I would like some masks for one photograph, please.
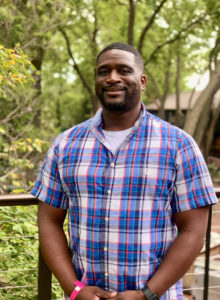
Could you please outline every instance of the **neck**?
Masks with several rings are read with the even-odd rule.
[[[140,105],[135,106],[133,109],[126,112],[120,114],[113,112],[111,112],[107,110],[103,107],[103,128],[104,130],[113,131],[120,131],[125,130],[134,126],[135,123],[139,117],[141,109],[141,103],[138,104]]]

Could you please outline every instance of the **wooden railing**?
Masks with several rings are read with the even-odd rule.
[[[38,300],[51,300],[51,277],[52,279],[51,273],[44,261],[40,250],[39,248],[38,271]],[[0,195],[0,206],[17,206],[36,205],[38,204],[38,200],[29,194],[9,194],[5,195]],[[209,218],[206,237],[206,253],[205,266],[204,287],[203,300],[208,300],[209,276],[209,270],[210,248],[210,239],[211,229],[212,211],[212,207],[210,207],[209,214]],[[220,188],[218,188],[214,191],[216,191],[217,198],[220,198]]]

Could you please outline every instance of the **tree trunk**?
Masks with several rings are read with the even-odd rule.
[[[56,104],[56,115],[57,121],[56,125],[57,127],[61,127],[62,126],[61,113],[61,109],[60,100],[62,96],[61,87],[59,89],[59,96],[56,101],[55,106]]]
[[[200,117],[206,105],[211,105],[212,99],[212,95],[216,95],[215,94],[220,87],[220,60],[216,65],[216,66],[215,70],[211,72],[210,78],[209,82],[207,86],[199,97],[194,106],[190,111],[188,111],[185,123],[184,130],[194,137],[197,127],[199,127],[199,123]]]
[[[216,124],[218,120],[218,118],[220,114],[220,104],[219,104],[217,109],[214,108],[212,109],[212,113],[210,125],[208,130],[207,133],[204,143],[204,156],[206,160],[207,161],[210,150],[214,135],[215,127]]]
[[[181,67],[181,58],[180,53],[178,53],[177,57],[177,61],[176,78],[176,108],[175,121],[175,125],[181,128],[182,128],[184,124],[183,115],[180,104],[180,85]]]
[[[170,52],[169,59],[169,60],[167,64],[167,70],[165,76],[165,88],[162,98],[161,97],[160,102],[161,102],[159,110],[158,115],[161,119],[165,119],[165,102],[169,92],[170,86],[170,78],[171,72],[170,74],[171,62],[171,54]]]
[[[129,12],[129,16],[128,33],[128,44],[132,45],[133,47],[134,35],[134,31],[135,15],[135,11],[136,5],[135,0],[129,0],[129,7],[130,5]]]
[[[73,68],[77,73],[84,87],[87,91],[88,92],[91,99],[92,105],[92,111],[93,115],[97,110],[99,106],[99,103],[95,93],[94,92],[92,86],[90,86],[90,84],[86,79],[86,78],[82,72],[81,71],[77,63],[76,62],[71,49],[71,43],[65,30],[61,28],[59,28],[59,30],[62,34],[66,42],[67,48],[68,53],[73,63]]]
[[[210,98],[210,100],[206,103],[204,108],[201,114],[198,122],[198,126],[197,126],[195,131],[194,138],[199,146],[202,148],[202,144],[205,134],[207,131],[209,125],[211,109],[211,103],[213,99],[213,95],[211,95]],[[201,149],[203,150],[205,149]]]
[[[157,15],[167,0],[162,0],[158,6],[156,8],[151,17],[146,25],[143,29],[142,33],[141,33],[138,45],[138,50],[142,55],[142,51],[144,43],[145,38],[148,31],[151,27],[154,22],[155,19]]]
[[[42,92],[41,89],[41,68],[43,60],[44,53],[44,49],[40,47],[38,52],[37,57],[32,60],[32,63],[35,67],[37,71],[34,76],[35,82],[34,87],[36,88],[37,92],[38,93],[34,96],[37,98],[39,98]],[[39,103],[34,116],[33,123],[37,128],[40,128],[41,126],[41,103]]]

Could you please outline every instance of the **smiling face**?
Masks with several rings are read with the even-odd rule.
[[[136,62],[134,54],[127,51],[117,49],[113,49],[105,52],[101,54],[98,60],[97,68],[96,73],[96,93],[103,107],[107,110],[113,112],[121,113],[129,111],[135,107],[140,104],[141,98],[141,92],[144,88],[146,83],[146,77],[142,73],[141,67]]]

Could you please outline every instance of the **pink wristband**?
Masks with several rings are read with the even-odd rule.
[[[85,288],[85,285],[79,281],[78,280],[74,282],[75,287],[76,286],[74,290],[73,291],[70,296],[70,300],[74,300],[79,292],[84,286]]]

